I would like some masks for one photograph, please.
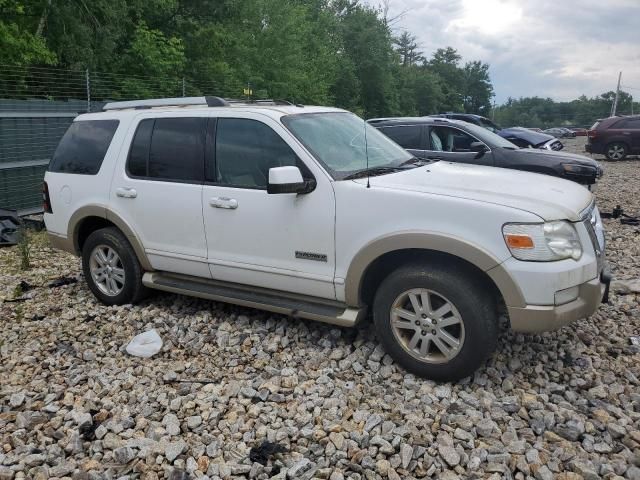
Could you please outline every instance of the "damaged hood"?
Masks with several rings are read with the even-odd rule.
[[[566,219],[577,222],[581,212],[592,202],[593,196],[588,190],[574,182],[540,174],[506,169],[440,161],[435,163],[401,172],[370,177],[371,187],[385,188],[450,196],[511,207],[533,213],[546,221]],[[367,179],[362,178],[355,181],[366,185]]]

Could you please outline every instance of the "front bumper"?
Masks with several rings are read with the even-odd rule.
[[[524,307],[507,307],[510,319],[511,327],[515,332],[534,333],[555,330],[576,320],[590,316],[596,311],[601,302],[607,302],[609,286],[611,276],[609,268],[605,265],[599,277],[579,285],[579,293],[576,299],[566,304],[549,306],[528,305]]]

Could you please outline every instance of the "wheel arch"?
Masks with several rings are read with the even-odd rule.
[[[484,249],[463,239],[427,232],[402,232],[397,234],[379,238],[369,243],[358,252],[351,263],[345,281],[345,301],[348,305],[359,306],[370,305],[376,289],[382,279],[393,269],[402,264],[417,260],[421,261],[442,263],[455,262],[463,266],[479,278],[487,281],[487,285],[508,305],[525,305],[524,297],[518,286],[501,264],[502,262]]]
[[[142,268],[147,271],[153,270],[144,249],[142,242],[133,229],[128,223],[115,213],[105,207],[96,205],[88,205],[79,209],[71,216],[68,226],[67,238],[72,240],[73,244],[73,251],[77,254],[81,253],[84,242],[91,232],[101,228],[114,227],[123,233],[131,245],[134,250]]]

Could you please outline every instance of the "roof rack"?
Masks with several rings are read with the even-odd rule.
[[[294,105],[288,101],[282,100],[260,99],[254,100],[232,99],[224,99],[220,97],[210,96],[202,96],[200,97],[185,97],[139,100],[111,102],[105,104],[102,111],[129,109],[148,109],[158,107],[167,107],[171,106],[180,107],[194,106],[225,107],[242,104],[265,105]]]

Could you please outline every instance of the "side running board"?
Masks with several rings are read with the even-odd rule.
[[[222,302],[269,311],[297,318],[303,318],[346,327],[354,326],[364,315],[365,309],[351,308],[339,302],[256,287],[221,282],[183,275],[158,272],[148,272],[143,275],[142,283],[149,288]]]

